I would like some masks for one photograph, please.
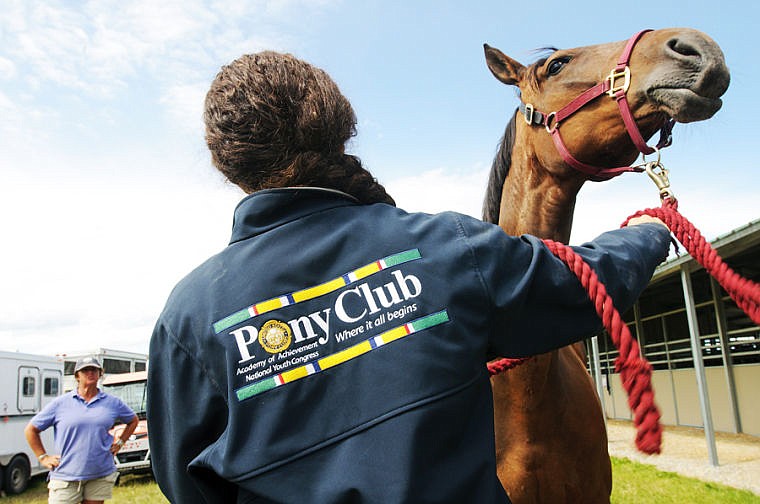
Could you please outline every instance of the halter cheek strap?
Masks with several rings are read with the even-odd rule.
[[[652,30],[642,30],[629,39],[615,67],[606,79],[582,93],[558,111],[547,114],[538,111],[530,104],[520,103],[519,109],[528,124],[543,126],[551,135],[555,147],[565,162],[577,170],[589,175],[592,180],[599,181],[606,180],[626,172],[641,172],[644,168],[627,166],[608,168],[598,167],[581,162],[570,153],[561,137],[559,127],[562,122],[593,100],[605,93],[616,100],[620,113],[629,136],[639,151],[644,154],[652,154],[657,149],[669,146],[672,141],[671,131],[676,121],[670,119],[662,126],[660,140],[655,148],[649,147],[640,132],[631,111],[626,95],[630,82],[630,69],[628,65],[633,48],[643,34]]]

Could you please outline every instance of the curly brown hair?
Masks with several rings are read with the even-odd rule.
[[[266,51],[242,56],[220,70],[206,95],[204,116],[207,144],[211,152],[214,165],[232,182],[248,193],[267,188],[302,186],[314,186],[341,190],[366,203],[395,203],[383,187],[362,165],[358,158],[344,153],[345,144],[356,132],[356,116],[350,104],[326,72],[288,54]]]

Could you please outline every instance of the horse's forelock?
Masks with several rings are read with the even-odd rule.
[[[554,52],[558,51],[558,49],[554,47],[542,47],[544,48],[539,48],[532,51],[533,54],[538,56],[538,59],[527,67],[527,77],[533,86],[538,86],[538,79],[537,75],[538,69],[540,69]]]

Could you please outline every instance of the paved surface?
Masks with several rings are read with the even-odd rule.
[[[613,456],[655,466],[660,470],[672,472],[706,481],[721,483],[733,487],[748,490],[760,496],[760,438],[748,435],[715,433],[719,466],[712,466],[709,461],[706,438],[702,429],[664,426],[662,454],[650,456],[637,451],[634,444],[635,428],[631,422],[608,420],[609,454]]]

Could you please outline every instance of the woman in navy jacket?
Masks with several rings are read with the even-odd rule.
[[[241,57],[220,70],[206,97],[206,138],[216,167],[249,195],[236,207],[230,245],[195,269],[174,288],[151,339],[148,387],[148,416],[154,472],[161,489],[172,502],[385,503],[414,502],[510,502],[496,477],[491,389],[485,362],[496,356],[520,357],[543,353],[592,335],[601,327],[587,295],[573,274],[534,236],[509,237],[498,227],[457,213],[411,214],[395,207],[392,199],[355,157],[344,153],[345,142],[355,134],[355,112],[326,73],[289,55],[265,52]],[[621,311],[629,307],[646,285],[656,265],[666,257],[670,234],[660,223],[643,223],[607,233],[575,250],[594,268]]]

